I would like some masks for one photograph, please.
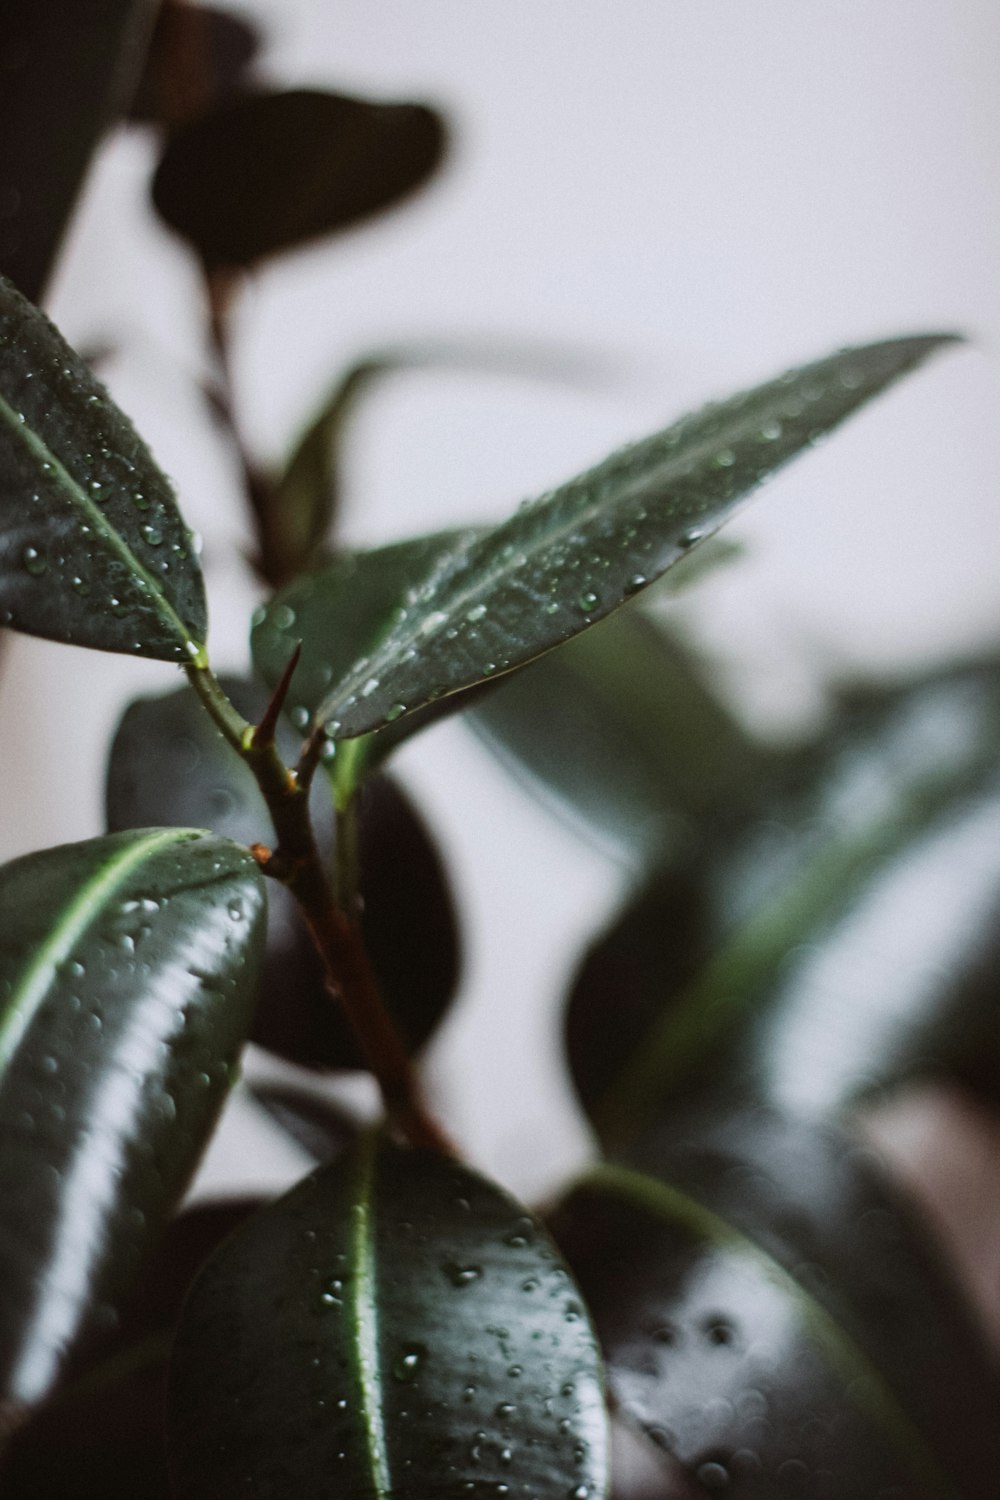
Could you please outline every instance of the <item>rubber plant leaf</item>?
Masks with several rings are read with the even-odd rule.
[[[191,1176],[229,1088],[250,1018],[263,933],[264,881],[247,850],[197,831],[160,829],[109,836],[28,855],[0,869],[0,1199],[5,1207],[0,1255],[0,1413],[8,1423],[46,1397],[71,1359],[113,1322],[118,1307]]]
[[[501,1485],[546,1500],[605,1495],[606,1424],[599,1354],[577,1293],[559,1256],[535,1220],[507,1195],[457,1162],[365,1137],[348,1155],[321,1169],[248,1223],[208,1262],[187,1301],[173,1356],[168,1427],[177,1500],[326,1493],[335,1474],[338,1492],[359,1495],[419,1494],[462,1495],[470,1482],[495,1494]]]
[[[202,576],[192,539],[179,514],[171,487],[131,424],[45,316],[6,282],[0,281],[0,624],[58,641],[168,660],[187,661],[200,655],[206,634],[206,611]]]

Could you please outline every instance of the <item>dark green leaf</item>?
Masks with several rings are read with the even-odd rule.
[[[457,919],[446,873],[431,834],[401,788],[381,776],[365,784],[359,807],[359,860],[365,941],[387,1006],[411,1050],[422,1046],[442,1020],[458,985],[460,949]],[[190,688],[137,701],[128,708],[116,733],[109,762],[106,799],[109,830],[153,825],[206,826],[243,844],[268,839],[269,821],[266,806],[249,769],[224,741]],[[357,1043],[325,985],[322,966],[297,904],[286,888],[273,881],[269,894],[268,939],[258,1004],[251,1033],[254,1040],[288,1058],[315,1068],[364,1067]],[[335,843],[329,790],[317,778],[311,808],[322,854],[332,868]],[[262,715],[269,695],[259,684],[226,678],[223,685],[240,712],[255,723]],[[280,748],[294,760],[295,737],[283,730]]]
[[[5,1208],[0,1244],[0,1405],[22,1410],[45,1398],[71,1354],[114,1322],[115,1309],[189,1179],[227,1092],[250,1016],[263,929],[263,879],[250,855],[228,843],[190,830],[159,829],[98,839],[27,856],[0,869],[0,1198]]]
[[[743,732],[715,696],[690,651],[647,616],[630,607],[506,679],[468,713],[468,721],[515,771],[524,770],[542,793],[621,856],[636,860],[662,859],[666,850],[700,839],[704,823],[759,801],[774,775],[774,759]]]
[[[128,114],[131,120],[157,125],[175,126],[204,110],[241,85],[260,48],[261,36],[245,18],[184,0],[163,0],[159,8],[146,61]]]
[[[331,1160],[342,1153],[359,1134],[357,1121],[338,1105],[336,1101],[296,1085],[283,1085],[261,1082],[250,1085],[253,1098],[271,1117],[312,1159],[317,1165]]]
[[[74,0],[4,0],[0,21],[0,199],[0,271],[35,302],[41,298],[92,153],[107,126],[126,105],[141,68],[155,10],[155,0],[89,0],[85,6]]]
[[[555,1231],[588,1299],[607,1359],[610,1389],[620,1409],[691,1470],[708,1491],[721,1490],[733,1500],[771,1500],[788,1492],[819,1500],[897,1496],[915,1500],[991,1500],[1000,1468],[997,1367],[975,1322],[901,1202],[895,1200],[870,1154],[845,1137],[757,1112],[713,1120],[674,1120],[632,1166],[601,1166],[577,1187],[555,1216]]]
[[[246,1225],[206,1266],[186,1305],[174,1355],[169,1424],[177,1500],[293,1494],[464,1496],[469,1485],[494,1495],[501,1485],[542,1500],[604,1495],[606,1459],[605,1418],[599,1361],[589,1326],[566,1272],[538,1225],[510,1198],[456,1162],[366,1138],[349,1156],[317,1172]]]
[[[142,1285],[112,1343],[101,1347],[99,1360],[70,1382],[17,1433],[0,1469],[0,1491],[6,1500],[151,1500],[170,1500],[163,1418],[168,1357],[174,1329],[184,1296],[206,1256],[264,1200],[237,1198],[227,1201],[201,1203],[172,1221],[144,1271]]]
[[[917,1076],[959,1076],[1000,1097],[1000,1051],[996,1044],[994,985],[1000,893],[1000,793],[995,748],[1000,730],[1000,669],[992,665],[950,671],[845,706],[830,735],[808,753],[788,761],[783,795],[766,797],[738,830],[702,825],[700,852],[656,873],[588,954],[573,987],[567,1019],[571,1065],[580,1095],[606,1140],[634,1134],[675,1096],[705,1086],[815,1114],[836,1114],[860,1098]]]
[[[438,698],[524,664],[604,618],[718,528],[755,486],[950,339],[936,335],[895,340],[841,352],[685,419],[663,433],[629,447],[568,484],[523,507],[502,525],[414,543],[408,560],[399,546],[367,554],[361,564],[365,579],[376,579],[384,566],[383,608],[377,634],[370,619],[351,639],[359,659],[344,671],[345,639],[309,633],[314,660],[326,649],[330,684],[316,714],[332,738],[350,738],[378,729]],[[306,587],[330,597],[330,613],[348,617],[353,601],[334,597],[356,583],[341,565],[312,579]],[[291,591],[270,608],[293,617],[301,595]],[[402,585],[394,596],[388,584],[398,578]]]
[[[207,627],[201,570],[169,484],[133,427],[47,319],[8,284],[0,281],[0,624],[55,640],[170,660],[189,660],[201,652]]]
[[[153,200],[164,221],[189,241],[208,267],[241,268],[325,234],[348,228],[394,205],[423,184],[440,165],[446,143],[442,117],[426,105],[377,103],[312,89],[249,95],[224,103],[174,133],[153,179]]]

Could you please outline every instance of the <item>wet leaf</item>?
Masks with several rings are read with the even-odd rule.
[[[168,660],[188,660],[200,652],[207,629],[201,569],[169,484],[134,428],[48,320],[8,284],[0,281],[0,624],[59,641]]]
[[[446,144],[442,116],[424,104],[374,102],[332,93],[304,89],[278,93],[253,93],[225,102],[178,130],[169,141],[153,180],[153,201],[162,218],[191,244],[208,267],[239,268],[328,234],[345,229],[388,209],[422,185],[440,165]]]
[[[916,1077],[951,1076],[1000,1097],[1000,1050],[996,1047],[994,986],[1000,894],[1000,786],[993,752],[1000,726],[1000,669],[990,664],[937,673],[888,692],[861,695],[844,707],[828,736],[806,753],[788,760],[782,795],[766,797],[742,826],[700,828],[701,849],[667,864],[648,880],[587,954],[573,987],[566,1020],[571,1067],[581,1097],[605,1141],[628,1139],[677,1098],[699,1088],[817,1116],[835,1115],[864,1098]]]
[[[500,1485],[547,1500],[604,1496],[606,1465],[606,1425],[598,1354],[573,1285],[539,1226],[511,1198],[456,1162],[366,1138],[348,1157],[318,1171],[250,1222],[207,1264],[186,1305],[172,1367],[169,1427],[177,1500],[324,1491],[335,1475],[338,1493],[462,1495],[468,1482],[496,1494]]]
[[[231,1082],[251,1013],[264,914],[263,880],[250,856],[229,843],[188,830],[157,829],[87,841],[24,857],[0,869],[0,1195],[5,1229],[0,1244],[0,1407],[9,1412],[29,1408],[46,1397],[71,1357],[114,1325],[117,1309],[194,1169]]]
[[[159,7],[145,66],[129,110],[129,119],[155,125],[176,126],[197,115],[243,84],[262,42],[259,32],[242,16],[181,0],[163,0]]]
[[[466,720],[516,773],[617,857],[636,863],[663,859],[666,852],[700,840],[704,823],[759,802],[773,780],[775,756],[749,738],[721,704],[691,652],[646,615],[630,607],[500,682],[495,691],[470,710]]]
[[[34,302],[42,296],[91,157],[104,131],[125,107],[138,77],[153,21],[156,0],[88,0],[86,7],[69,0],[5,0],[0,17],[0,200],[0,271]]]
[[[410,1049],[420,1049],[440,1024],[455,993],[461,966],[457,916],[445,869],[431,833],[402,789],[388,778],[374,777],[365,784],[358,809],[360,884],[364,905],[362,924],[369,954],[386,1003]],[[155,825],[208,827],[240,843],[269,842],[270,828],[266,806],[249,769],[223,740],[192,690],[186,687],[165,696],[136,700],[126,711],[113,741],[107,776],[106,809],[109,830]],[[267,946],[251,1038],[285,1057],[311,1067],[356,1068],[365,1066],[354,1036],[326,988],[321,963],[295,900],[284,886],[270,882]],[[330,792],[318,777],[310,806],[322,853],[332,869],[335,843]],[[261,684],[225,677],[222,684],[240,712],[251,722],[259,721],[269,698]],[[280,749],[294,761],[298,741],[288,729],[281,729]]]
[[[409,558],[398,546],[362,555],[365,581],[385,572],[379,630],[373,634],[370,619],[351,639],[358,659],[344,671],[345,639],[317,634],[309,641],[314,660],[326,647],[329,683],[316,715],[332,738],[351,738],[399,720],[430,702],[524,664],[608,615],[716,530],[761,481],[947,342],[947,335],[896,340],[844,351],[684,419],[668,430],[625,449],[573,481],[524,506],[502,525],[412,543]],[[309,598],[325,593],[331,613],[349,614],[351,603],[338,595],[361,583],[340,564],[308,581]],[[291,632],[302,595],[290,590],[269,607],[269,620],[288,618]],[[393,599],[390,582],[401,583]]]
[[[906,1208],[891,1192],[872,1155],[846,1137],[757,1111],[747,1115],[676,1118],[628,1165],[604,1165],[582,1180],[555,1215],[554,1228],[591,1308],[608,1364],[609,1387],[619,1409],[690,1469],[705,1489],[741,1500],[770,1500],[786,1491],[824,1500],[857,1495],[986,1500],[995,1493],[1000,1447],[995,1411],[1000,1389],[996,1365],[974,1320]]]

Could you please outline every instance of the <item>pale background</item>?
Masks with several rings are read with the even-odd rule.
[[[576,384],[433,372],[390,381],[363,411],[350,450],[349,536],[365,544],[469,519],[487,519],[696,404],[848,342],[932,327],[966,329],[974,350],[941,358],[771,485],[736,525],[749,560],[706,584],[682,609],[753,723],[801,728],[823,711],[823,685],[835,674],[976,649],[1000,637],[1000,438],[996,357],[1000,334],[1000,9],[994,0],[381,0],[253,0],[273,39],[267,69],[275,79],[441,103],[457,133],[447,171],[410,207],[342,239],[290,257],[260,275],[238,318],[237,374],[243,420],[263,454],[277,456],[340,365],[371,346],[405,338],[467,336],[579,350],[599,372]],[[433,821],[455,872],[468,936],[465,997],[430,1055],[431,1080],[449,1124],[478,1163],[526,1194],[545,1190],[588,1149],[562,1076],[556,1003],[576,951],[613,906],[622,873],[537,809],[457,723],[447,723],[407,748],[398,767]],[[107,377],[177,483],[188,520],[204,535],[217,665],[241,667],[254,588],[238,557],[246,540],[229,461],[213,439],[196,397],[195,277],[185,251],[154,224],[141,195],[153,148],[145,134],[118,135],[96,167],[51,305],[72,341],[114,337],[122,348]],[[123,700],[173,685],[164,667],[14,639],[0,675],[0,750],[8,795],[0,826],[0,857],[99,832],[103,746]],[[297,1161],[244,1102],[209,1162],[209,1182],[283,1181]]]

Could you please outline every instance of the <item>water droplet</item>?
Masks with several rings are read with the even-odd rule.
[[[599,596],[592,590],[588,589],[581,592],[577,601],[581,610],[588,613],[594,610],[600,603]]]
[[[521,1290],[526,1293],[532,1293],[538,1289],[539,1283],[536,1278],[530,1277],[521,1282]]]
[[[143,492],[137,491],[132,494],[132,500],[135,508],[141,511],[148,510],[150,502]]]
[[[156,547],[162,544],[163,539],[162,534],[158,529],[150,525],[143,525],[141,528],[141,533],[147,544],[152,547]]]
[[[369,677],[363,685],[360,691],[361,697],[367,698],[373,695],[378,689],[380,685],[380,679],[377,677]]]
[[[32,576],[40,576],[47,571],[48,563],[43,553],[38,549],[32,546],[26,546],[22,552],[22,563],[26,571]]]
[[[308,709],[300,705],[293,709],[291,715],[292,720],[296,728],[303,730],[308,727],[310,720],[310,715]]]
[[[759,431],[759,436],[762,441],[768,442],[777,440],[782,436],[783,428],[781,421],[773,420],[764,424]]]
[[[323,1307],[328,1307],[342,1304],[344,1285],[342,1279],[332,1278],[325,1286],[320,1296],[320,1302]]]
[[[545,613],[548,615],[554,615],[558,612],[560,607],[558,603],[554,601],[550,601],[545,607]]]
[[[407,1383],[413,1380],[417,1374],[421,1366],[427,1359],[428,1351],[425,1345],[417,1343],[404,1345],[392,1368],[392,1374],[394,1379],[401,1383]]]
[[[443,1273],[453,1286],[457,1288],[465,1288],[479,1280],[483,1276],[482,1268],[477,1265],[462,1266],[450,1261],[441,1267]]]
[[[508,1447],[504,1447],[499,1450],[498,1459],[501,1465],[509,1466],[513,1459],[513,1453],[512,1449]]]
[[[385,714],[386,723],[392,723],[399,719],[406,711],[406,707],[404,703],[397,702],[390,705]]]
[[[420,626],[420,634],[425,635],[433,633],[446,623],[448,618],[447,614],[441,611],[431,611],[422,622]]]
[[[280,631],[286,631],[292,629],[296,622],[296,611],[286,604],[274,605],[270,612],[270,621],[274,628]]]
[[[507,1370],[508,1377],[515,1379],[519,1378],[523,1373],[523,1367],[516,1363],[509,1366]]]
[[[714,467],[719,468],[728,468],[733,466],[735,462],[735,454],[733,450],[729,448],[722,448],[714,455],[713,462]]]
[[[589,1490],[587,1486],[582,1484],[577,1486],[569,1492],[569,1500],[588,1500],[589,1494]]]
[[[472,624],[484,618],[487,612],[487,606],[484,604],[478,604],[470,609],[466,615],[466,620]]]
[[[688,528],[678,539],[677,545],[683,550],[688,550],[702,539],[704,532],[697,528]]]
[[[517,1408],[515,1404],[508,1402],[500,1402],[495,1409],[495,1415],[502,1420],[507,1420],[516,1414]]]
[[[699,1466],[697,1473],[697,1478],[707,1489],[718,1490],[725,1488],[729,1482],[729,1472],[722,1464],[715,1462],[706,1462]]]

